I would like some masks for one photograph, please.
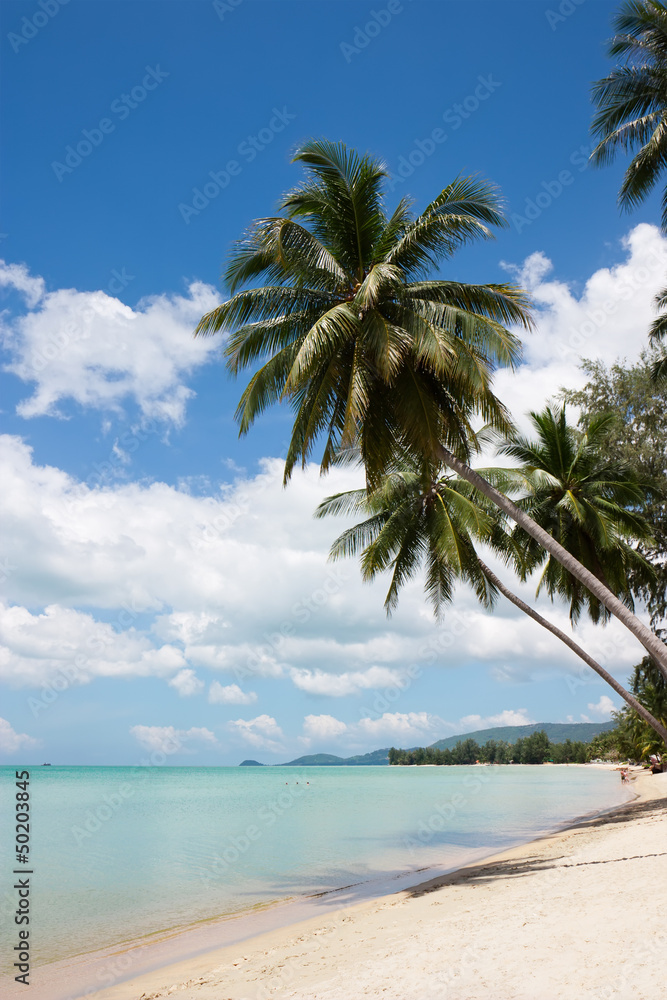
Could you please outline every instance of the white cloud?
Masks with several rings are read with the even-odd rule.
[[[505,710],[497,714],[485,717],[473,714],[461,718],[457,727],[457,731],[462,733],[498,727],[513,726],[520,726],[533,724],[536,720],[529,717],[525,709]]]
[[[11,288],[23,295],[29,307],[34,308],[44,296],[45,290],[44,278],[31,276],[28,267],[23,264],[9,264],[0,259],[0,287]]]
[[[322,714],[324,715],[309,715],[304,718],[303,728],[304,736],[299,739],[308,746],[314,740],[321,740],[321,741],[334,739],[348,732],[348,728],[347,724],[330,715]]]
[[[600,719],[606,720],[611,718],[612,712],[617,711],[618,707],[612,700],[611,698],[603,694],[597,703],[588,703],[588,709],[593,715]]]
[[[355,470],[335,470],[324,483],[314,467],[295,475],[288,490],[281,489],[282,462],[266,460],[260,474],[224,487],[214,496],[193,496],[162,483],[93,487],[80,483],[57,468],[35,464],[30,449],[18,437],[0,436],[3,489],[0,493],[0,518],[5,528],[5,584],[9,605],[0,611],[0,676],[14,684],[37,686],[77,664],[73,683],[83,683],[97,676],[157,676],[168,680],[185,669],[223,673],[243,689],[259,677],[283,678],[315,696],[340,697],[374,689],[400,687],[410,664],[448,670],[469,662],[486,663],[505,681],[527,680],[546,669],[559,673],[579,671],[579,660],[556,639],[502,600],[493,616],[479,608],[470,592],[462,588],[441,626],[436,626],[424,601],[420,579],[407,584],[397,612],[388,624],[382,606],[387,580],[364,586],[355,563],[332,566],[326,562],[330,542],[347,523],[338,519],[316,521],[311,514],[324,495],[357,486]],[[580,642],[609,668],[624,671],[636,660],[636,642],[617,622],[603,630],[584,622],[578,631]],[[562,629],[569,630],[566,611],[543,600],[537,603]],[[534,583],[515,587],[532,604]],[[99,610],[112,621],[97,621],[92,609]],[[511,585],[508,571],[489,561]]]
[[[0,605],[0,679],[16,686],[38,686],[57,678],[60,685],[68,686],[88,683],[94,677],[170,676],[185,664],[182,651],[171,645],[154,646],[150,639],[131,628],[117,633],[111,624],[96,621],[90,614],[49,604],[41,614],[33,614],[23,607]]]
[[[404,746],[408,742],[419,742],[423,745],[436,740],[441,736],[443,728],[447,724],[437,716],[422,710],[422,712],[392,713],[385,713],[378,718],[363,718],[357,724],[356,729],[361,736],[369,737],[382,742],[387,741],[402,742]]]
[[[296,687],[311,694],[339,697],[356,694],[363,690],[400,686],[402,675],[400,671],[383,667],[374,666],[365,671],[349,672],[338,674],[329,673],[319,669],[312,670],[295,668],[290,670],[290,678]]]
[[[636,359],[647,344],[648,329],[655,316],[654,297],[663,288],[667,264],[667,238],[654,226],[640,223],[620,242],[625,257],[620,263],[594,271],[578,295],[569,284],[549,275],[553,265],[542,252],[533,253],[519,268],[506,265],[531,294],[538,306],[537,329],[524,337],[525,367],[516,374],[500,370],[495,379],[495,390],[521,425],[525,425],[525,413],[531,409],[540,409],[561,387],[578,388],[586,382],[586,376],[576,368],[581,357],[599,359],[609,365],[619,358]]]
[[[198,727],[193,727],[188,730],[177,729],[173,726],[155,726],[135,725],[130,730],[130,734],[134,736],[141,746],[148,750],[163,753],[169,755],[181,752],[194,752],[186,745],[193,742],[198,742],[210,745],[218,743],[215,735],[209,729]]]
[[[63,415],[59,405],[69,399],[85,408],[118,412],[129,398],[137,404],[144,418],[182,424],[186,406],[193,393],[183,381],[219,351],[219,343],[213,338],[193,338],[192,332],[202,314],[216,305],[220,299],[213,288],[197,281],[189,286],[187,295],[158,295],[141,300],[134,309],[102,291],[82,292],[69,288],[45,293],[43,278],[31,276],[24,266],[0,264],[0,283],[20,291],[27,300],[28,312],[13,319],[0,317],[0,331],[11,360],[6,369],[34,387],[33,394],[18,405],[18,413],[24,417]]]
[[[236,684],[225,686],[221,685],[218,681],[213,681],[209,689],[208,700],[210,704],[253,704],[257,699],[257,695],[254,691],[245,692]]]
[[[0,717],[0,753],[11,754],[22,748],[35,747],[39,745],[39,741],[26,734],[21,734],[16,732],[8,721]]]
[[[264,714],[250,720],[239,719],[229,722],[228,726],[230,730],[240,736],[243,741],[257,748],[273,752],[280,752],[284,750],[284,733],[273,717]]]
[[[203,681],[198,678],[193,669],[185,668],[168,681],[169,686],[173,687],[181,697],[186,697],[194,695],[202,691],[205,685]]]

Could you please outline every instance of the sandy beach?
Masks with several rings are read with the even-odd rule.
[[[667,850],[667,774],[654,776],[642,771],[632,785],[636,800],[610,813],[587,819],[568,829],[404,891],[316,917],[153,972],[95,993],[95,1000],[156,1000],[169,996],[182,1000],[263,1000],[272,996],[289,1000],[355,1000],[364,996],[386,1000],[577,1000],[651,1000],[660,995],[665,981]]]

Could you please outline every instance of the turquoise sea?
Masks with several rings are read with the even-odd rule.
[[[358,895],[386,892],[387,876],[433,868],[412,878],[417,881],[551,830],[576,817],[609,808],[628,797],[615,772],[579,767],[245,767],[30,767],[30,821],[32,885],[31,936],[35,966],[135,939],[144,934],[185,926],[290,897],[303,897],[353,885]],[[3,879],[0,914],[3,937],[13,930],[13,796],[15,768],[2,767],[0,835]],[[3,973],[10,972],[7,950],[2,951]]]

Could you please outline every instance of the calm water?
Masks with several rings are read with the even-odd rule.
[[[616,774],[588,768],[508,767],[394,768],[385,767],[263,768],[112,768],[56,767],[30,769],[33,905],[31,927],[37,965],[163,930],[242,910],[276,899],[315,893],[363,881],[371,892],[374,879],[431,866],[444,870],[539,834],[577,816],[612,806],[626,797]],[[0,769],[0,837],[3,879],[0,913],[3,936],[13,921],[12,879],[14,830],[6,804],[13,801],[14,767]]]

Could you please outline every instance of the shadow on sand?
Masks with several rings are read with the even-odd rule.
[[[615,864],[634,859],[667,855],[665,851],[652,854],[633,855],[619,858],[573,863],[564,860],[568,855],[562,854],[547,857],[534,855],[523,858],[508,858],[507,860],[467,867],[449,875],[441,876],[419,885],[408,891],[409,896],[415,898],[451,885],[482,885],[499,879],[525,877],[558,868],[580,867],[599,864]],[[581,833],[599,828],[606,828],[634,822],[639,819],[658,820],[667,818],[667,802],[662,799],[626,805],[613,812],[581,821],[563,831],[572,834]]]

